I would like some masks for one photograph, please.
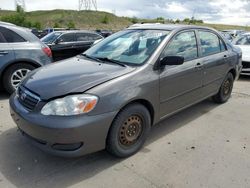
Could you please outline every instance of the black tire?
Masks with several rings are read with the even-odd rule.
[[[21,63],[17,63],[19,64],[15,64],[8,68],[5,72],[3,76],[3,85],[5,90],[10,94],[12,94],[16,90],[13,86],[11,82],[11,78],[14,73],[18,70],[22,69],[26,69],[30,70],[30,71],[35,69],[35,67],[29,64]]]
[[[228,101],[231,96],[232,91],[234,82],[234,78],[232,73],[229,72],[225,78],[221,86],[219,91],[216,95],[212,97],[213,101],[217,103],[224,103]]]
[[[150,131],[151,127],[151,117],[149,112],[146,107],[140,104],[136,103],[128,106],[119,112],[119,113],[114,120],[108,134],[106,148],[108,152],[117,157],[123,158],[128,157],[134,154],[140,150],[144,143]],[[132,122],[129,122],[129,118],[130,120]]]

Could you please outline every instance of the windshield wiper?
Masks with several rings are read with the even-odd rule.
[[[100,62],[102,63],[103,61],[98,58],[91,56],[90,56],[86,54],[80,54],[83,56],[87,58],[95,61]]]
[[[127,66],[123,63],[117,60],[106,58],[108,57],[102,57],[104,58],[99,57],[96,59],[100,59],[99,60],[108,62],[119,65],[123,67],[125,67]]]
[[[119,65],[123,67],[126,67],[126,65],[119,61],[107,58],[108,57],[105,57],[101,58],[103,57],[98,57],[90,56],[86,54],[80,54],[83,56],[89,59],[94,60],[101,63],[108,62]]]

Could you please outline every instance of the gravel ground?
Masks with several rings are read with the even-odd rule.
[[[121,188],[125,187],[134,188],[160,187],[193,188],[199,187],[212,188],[218,187],[229,188],[239,188],[250,187],[250,77],[245,77],[236,82],[232,97],[228,103],[221,105],[214,104],[209,99],[203,102],[179,113],[163,121],[153,128],[151,135],[144,147],[138,154],[126,159],[116,159],[104,151],[96,153],[79,158],[71,159],[67,159],[55,157],[42,152],[28,143],[18,132],[9,114],[8,99],[8,95],[0,93],[0,188],[17,187],[30,188],[28,187],[45,188],[84,187],[89,188],[94,187]]]

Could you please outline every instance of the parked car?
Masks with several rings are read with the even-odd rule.
[[[225,37],[225,38],[231,42],[232,42],[234,38],[233,38],[231,34],[224,32],[220,32],[221,35]]]
[[[235,48],[216,31],[208,28],[193,26],[169,25],[158,25],[154,24],[129,28],[105,39],[81,55],[34,71],[23,81],[15,95],[10,98],[11,116],[23,134],[39,147],[48,152],[63,156],[77,156],[101,150],[105,148],[112,154],[119,157],[127,157],[137,152],[143,145],[150,131],[151,126],[165,118],[207,98],[212,97],[216,103],[225,103],[230,98],[233,87],[234,80],[238,78],[241,67],[241,52],[239,48]]]
[[[54,32],[48,35],[40,40],[51,48],[54,61],[57,61],[69,58],[77,55],[82,53],[91,47],[95,41],[98,41],[104,38],[96,33],[89,31],[84,31],[76,30],[74,31],[62,31]]]
[[[0,21],[0,25],[5,25],[14,26],[16,25],[11,23],[5,22]]]
[[[47,33],[43,31],[39,30],[35,28],[33,28],[32,27],[31,32],[40,39],[45,36],[47,35]]]
[[[250,33],[246,33],[236,38],[233,42],[234,45],[238,47],[242,50],[242,63],[243,67],[241,73],[243,75],[250,75]]]
[[[53,32],[60,31],[64,31],[68,29],[65,28],[47,28],[43,30],[43,32],[48,34]]]
[[[245,31],[243,30],[224,30],[221,32],[226,33],[230,35],[234,38],[245,33]]]
[[[51,58],[51,52],[48,46],[40,42],[40,40],[35,36],[27,29],[23,28],[10,24],[5,24],[0,23],[0,80],[2,88],[0,89],[5,89],[8,93],[13,93],[18,86],[21,80],[32,70],[38,67],[51,63],[52,59]]]

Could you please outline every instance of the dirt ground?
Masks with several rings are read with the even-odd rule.
[[[213,188],[217,187],[230,188],[241,188],[250,187],[250,77],[245,77],[236,82],[232,97],[227,104],[218,105],[208,100],[187,109],[161,122],[153,128],[150,137],[142,150],[132,157],[125,159],[116,159],[104,151],[96,153],[79,158],[71,159],[67,159],[51,156],[39,150],[27,142],[19,133],[9,114],[8,97],[6,94],[0,93],[0,187],[20,187],[27,188],[31,187],[42,188],[58,188],[73,187],[90,188],[94,187],[113,188],[145,188],[157,187],[182,188],[187,187],[194,188],[198,187]]]

